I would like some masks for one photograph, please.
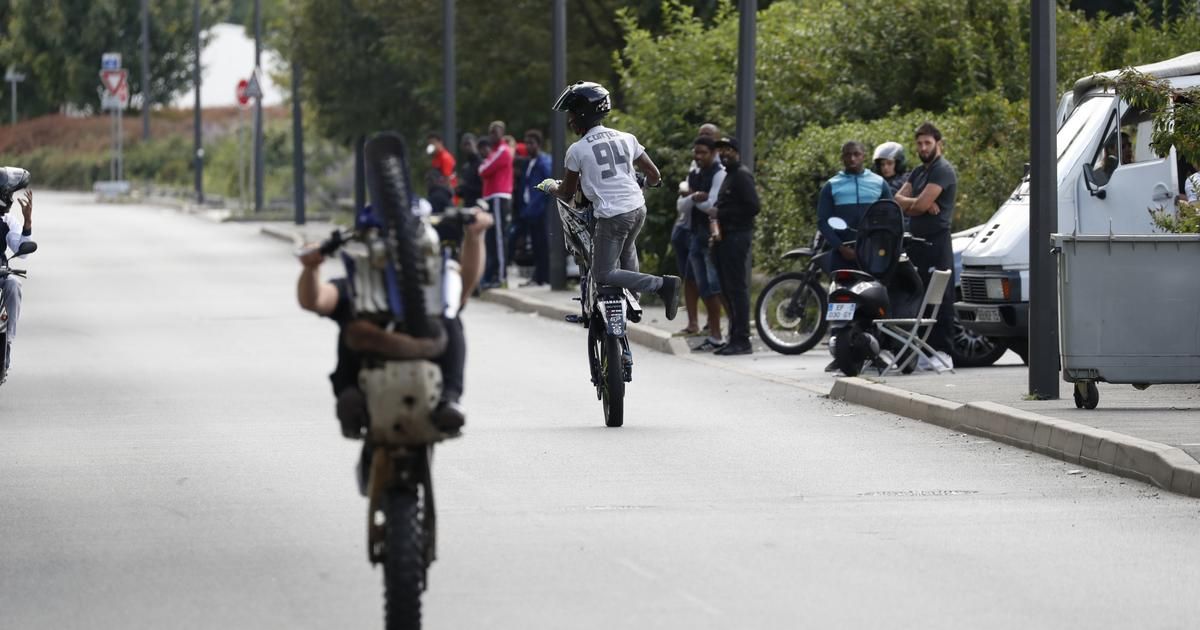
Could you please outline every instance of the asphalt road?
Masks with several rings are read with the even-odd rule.
[[[425,602],[428,628],[1045,628],[1084,627],[1190,628],[1200,624],[1200,501],[936,427],[822,399],[807,391],[636,348],[626,427],[607,430],[587,378],[581,329],[475,302],[465,317],[470,347],[467,436],[438,448],[435,463],[442,545]],[[333,367],[334,326],[297,310],[293,295],[297,266],[286,244],[260,237],[251,226],[214,224],[166,210],[95,205],[85,196],[38,193],[34,231],[43,249],[29,259],[24,312],[10,380],[0,391],[0,628],[380,628],[382,575],[366,561],[364,504],[351,477],[358,446],[339,437],[325,374]]]

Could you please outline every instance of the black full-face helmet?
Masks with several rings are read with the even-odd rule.
[[[576,118],[576,126],[584,130],[599,123],[611,110],[610,92],[600,84],[593,82],[580,81],[568,86],[559,97],[553,106],[554,110],[574,113]]]
[[[30,174],[27,170],[15,167],[0,167],[0,214],[2,214],[10,208],[13,202],[13,195],[17,192],[27,187],[30,180]]]

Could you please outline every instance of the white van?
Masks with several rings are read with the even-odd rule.
[[[1195,169],[1178,161],[1173,147],[1167,157],[1160,157],[1151,149],[1152,115],[1132,107],[1101,86],[1096,75],[1080,79],[1060,103],[1057,151],[1058,229],[1059,233],[1097,234],[1145,234],[1157,232],[1148,210],[1162,208],[1173,212],[1185,178]],[[1010,197],[978,232],[962,254],[961,299],[955,306],[957,317],[968,330],[1002,341],[1025,359],[1027,355],[1029,280],[1029,185],[1027,176]],[[1200,51],[1135,68],[1144,74],[1168,80],[1174,88],[1200,87]],[[1111,71],[1098,76],[1115,77],[1120,71]]]

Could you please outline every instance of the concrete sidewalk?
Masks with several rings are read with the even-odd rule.
[[[682,305],[674,322],[666,319],[662,306],[646,305],[642,322],[630,325],[629,338],[641,346],[721,369],[803,389],[812,393],[983,436],[1080,465],[1144,481],[1178,493],[1200,498],[1200,388],[1189,385],[1162,385],[1141,392],[1129,386],[1100,384],[1101,405],[1095,410],[1076,409],[1072,397],[1073,385],[1061,383],[1059,400],[1041,401],[1027,399],[1028,370],[1011,351],[990,368],[964,369],[938,375],[930,372],[874,378],[838,378],[823,371],[831,358],[824,342],[801,356],[778,355],[753,336],[754,354],[726,358],[692,350],[705,338],[674,336],[688,321]],[[480,298],[522,312],[531,312],[562,321],[566,315],[580,313],[575,291],[551,291],[547,286],[488,290]],[[296,244],[322,240],[334,227],[328,223],[313,223],[303,226],[278,223],[261,225],[263,234]],[[524,279],[512,273],[509,284],[516,286]],[[704,306],[700,306],[699,324],[705,324]],[[723,321],[723,332],[728,334],[728,320]]]

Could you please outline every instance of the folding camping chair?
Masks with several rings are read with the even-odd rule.
[[[879,319],[874,322],[879,332],[901,343],[901,348],[881,374],[895,370],[903,370],[910,362],[917,361],[919,357],[924,357],[937,372],[948,371],[953,372],[953,365],[947,365],[927,341],[936,321],[952,271],[948,270],[937,270],[933,272],[922,303],[915,318],[901,318]]]

